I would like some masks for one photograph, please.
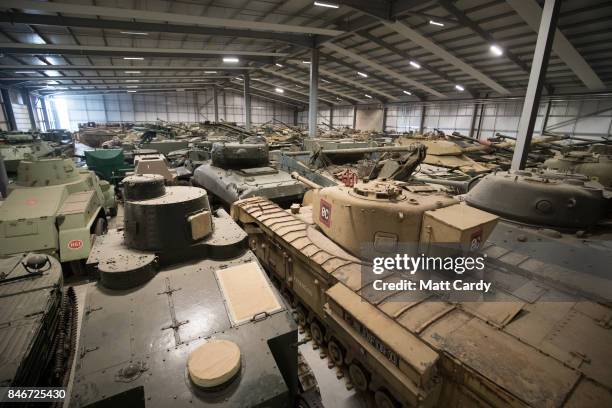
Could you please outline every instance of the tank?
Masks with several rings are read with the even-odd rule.
[[[29,133],[13,132],[5,132],[0,137],[0,154],[4,161],[6,169],[8,173],[16,173],[20,161],[25,160],[33,160],[52,155],[55,151],[53,145],[47,141],[35,138],[33,134]]]
[[[63,144],[67,144],[72,143],[73,139],[71,132],[65,129],[49,129],[48,131],[39,133],[41,139],[47,141]]]
[[[0,301],[1,305],[0,338],[0,383],[1,387],[66,387],[69,373],[76,347],[77,312],[75,295],[72,288],[64,288],[61,264],[51,256],[33,253],[24,253],[0,258]]]
[[[100,179],[105,180],[115,185],[121,180],[123,179],[128,171],[133,170],[133,167],[128,165],[125,158],[123,149],[97,149],[93,150],[88,150],[84,151],[87,168],[95,173]]]
[[[76,168],[72,159],[62,158],[54,158],[31,161],[22,161],[19,165],[16,182],[10,185],[8,197],[0,207],[0,255],[7,255],[29,251],[42,252],[56,256],[62,263],[87,259],[94,235],[103,233],[106,227],[106,215],[116,215],[117,204],[115,200],[114,187],[107,182],[99,180],[92,171]]]
[[[90,147],[95,148],[101,147],[103,143],[111,140],[115,137],[122,135],[119,129],[115,129],[100,127],[90,127],[88,128],[82,128],[77,132],[76,137],[78,141]]]
[[[125,179],[125,215],[123,228],[110,231],[94,243],[87,265],[100,278],[97,283],[88,287],[85,303],[86,311],[81,330],[80,345],[83,352],[78,355],[70,406],[121,406],[131,404],[150,407],[182,406],[187,407],[290,407],[298,397],[297,362],[297,327],[288,306],[270,282],[253,253],[248,249],[247,236],[223,209],[212,211],[205,189],[185,186],[165,186],[161,175],[131,175]]]
[[[166,184],[172,185],[177,183],[178,177],[176,169],[171,168],[165,156],[159,153],[152,153],[144,152],[147,154],[136,154],[134,157],[134,165],[133,174],[156,174],[161,175],[164,179]],[[131,175],[131,171],[126,174]]]
[[[576,258],[575,248],[556,255],[562,260],[545,264],[541,259],[555,255],[539,247],[536,237],[508,233],[495,214],[470,206],[427,185],[376,180],[352,186],[333,186],[313,189],[306,194],[303,205],[284,210],[265,198],[255,197],[237,201],[232,207],[232,216],[248,231],[250,246],[273,279],[296,306],[299,321],[308,328],[314,341],[326,351],[331,365],[336,365],[348,379],[347,386],[353,387],[379,407],[572,407],[607,406],[612,404],[609,323],[612,318],[610,282],[605,270],[599,269],[597,274],[570,275],[562,270],[563,262],[573,257],[574,263],[585,262],[585,258]],[[493,283],[495,290],[485,296],[451,298],[444,290],[426,289],[408,297],[402,290],[380,292],[373,289],[374,282],[393,284],[414,280],[410,274],[388,269],[379,279],[363,271],[371,269],[376,256],[389,256],[403,252],[412,256],[435,254],[439,250],[434,243],[455,244],[450,250],[483,256],[486,269],[482,275],[467,273],[461,277],[465,283],[479,277]],[[609,245],[598,260],[605,266],[611,261]],[[517,243],[524,246],[522,253],[517,248]]]
[[[592,180],[597,181],[606,187],[612,187],[612,147],[608,145],[603,145],[599,144],[590,146],[587,150],[574,150],[556,153],[555,157],[546,160],[542,165],[543,168],[569,173],[577,173],[582,174],[588,177]]]
[[[236,200],[257,195],[267,197],[276,202],[287,204],[300,200],[306,189],[299,181],[293,180],[289,174],[271,165],[268,156],[268,146],[264,143],[260,143],[247,139],[244,143],[232,142],[224,142],[214,143],[211,152],[211,161],[200,165],[194,172],[193,183],[204,188],[217,198],[225,205],[229,206]]]

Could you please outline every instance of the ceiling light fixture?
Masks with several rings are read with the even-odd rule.
[[[242,81],[243,79],[239,77],[235,77],[236,80]]]
[[[144,32],[136,32],[124,31],[120,31],[121,34],[132,35],[148,35],[148,33]]]
[[[429,23],[431,25],[439,26],[443,27],[444,25],[443,23],[432,20],[430,20]]]
[[[503,55],[503,51],[502,48],[496,45],[491,45],[490,48],[491,53],[492,53],[496,56],[501,56]]]
[[[455,84],[455,89],[461,92],[465,90],[464,87],[458,84],[456,86]]]
[[[142,57],[123,57],[124,60],[144,60],[144,58]]]
[[[330,83],[331,82],[323,78],[320,78],[322,82],[326,83]]]
[[[404,90],[403,89],[403,93],[407,95],[412,95],[412,93],[408,91]]]
[[[37,72],[35,71],[15,71],[16,74],[34,74]]]
[[[305,64],[310,64],[310,61],[303,60],[302,63]]]
[[[127,85],[126,88],[138,88],[138,85]]]
[[[357,74],[362,77],[365,78],[366,78],[369,76],[366,74],[358,71]]]
[[[216,71],[204,71],[205,74],[215,74],[218,72]]]
[[[275,63],[276,66],[281,68],[285,67],[283,65],[279,63]]]
[[[280,88],[275,88],[275,90],[276,92],[281,94],[284,93],[284,90]]]
[[[236,57],[225,57],[222,59],[224,63],[238,63],[239,61],[240,60]]]
[[[134,79],[126,79],[125,82],[140,82],[140,80]]]
[[[364,94],[364,96],[370,99],[372,99],[372,96],[368,95],[369,94]]]
[[[329,3],[325,2],[315,1],[314,4],[314,6],[330,8],[336,9],[340,8],[338,4]]]
[[[124,71],[125,74],[139,74],[142,72],[140,71]]]
[[[134,93],[138,91],[133,90],[129,90],[125,92],[130,93]]]
[[[420,69],[421,67],[419,63],[418,65],[418,63],[414,61],[410,61],[409,64],[413,67],[417,69]]]

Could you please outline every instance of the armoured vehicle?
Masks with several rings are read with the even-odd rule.
[[[125,177],[127,171],[131,171],[134,167],[127,165],[123,149],[95,149],[93,150],[87,150],[84,152],[87,168],[95,173],[100,179],[108,181],[115,185]]]
[[[288,173],[277,169],[270,164],[268,156],[268,145],[247,138],[244,143],[232,142],[221,142],[213,144],[211,152],[211,162],[200,165],[195,171],[192,182],[196,185],[204,188],[226,205],[230,205],[236,200],[257,195],[269,198],[273,201],[283,203],[290,203],[300,200],[305,190],[301,183],[292,179]]]
[[[66,387],[67,381],[75,348],[77,318],[76,299],[72,288],[64,289],[63,284],[62,269],[60,263],[51,256],[32,253],[22,253],[0,259],[0,387]],[[2,405],[9,401],[0,399]]]
[[[73,139],[71,132],[65,129],[51,129],[47,131],[39,133],[39,137],[43,140],[63,144],[67,144],[72,143]]]
[[[80,129],[76,136],[77,140],[86,145],[93,148],[97,148],[102,146],[102,144],[113,139],[115,137],[119,137],[121,134],[121,130],[119,129],[99,127],[86,127]]]
[[[583,174],[607,187],[612,187],[612,146],[609,145],[595,144],[586,149],[578,149],[562,151],[558,152],[554,157],[547,160],[542,164],[543,168],[565,172]]]
[[[250,247],[297,308],[300,321],[310,327],[312,338],[325,348],[332,362],[346,371],[354,388],[373,396],[377,407],[417,406],[462,407],[576,407],[609,406],[612,402],[611,334],[610,330],[612,286],[603,266],[611,264],[609,242],[581,244],[590,247],[605,246],[593,257],[578,256],[579,245],[567,243],[555,249],[539,246],[546,234],[509,231],[507,222],[495,226],[498,217],[489,212],[513,193],[498,197],[499,189],[491,192],[491,206],[471,207],[426,185],[375,180],[350,187],[336,186],[314,189],[305,195],[304,205],[285,210],[259,196],[235,202],[231,214],[249,233]],[[466,299],[449,297],[448,292],[426,288],[413,294],[401,290],[377,291],[372,281],[389,284],[419,279],[391,269],[378,276],[367,272],[372,266],[368,253],[393,255],[407,250],[394,245],[402,241],[410,244],[408,255],[427,254],[433,243],[461,243],[460,248],[479,248],[486,256],[484,273],[461,275],[464,283],[486,278],[495,290]],[[537,204],[535,208],[560,210],[559,218],[565,217],[573,204],[585,211],[602,210],[595,204],[597,193],[584,192],[584,197],[559,201],[560,207]],[[491,189],[487,175],[472,191]],[[588,274],[583,264],[598,263],[597,273]],[[584,267],[573,275],[567,269],[571,261]],[[585,219],[585,225],[592,223],[593,217]]]
[[[88,287],[81,333],[71,406],[123,406],[132,405],[152,407],[182,406],[187,407],[290,407],[297,395],[297,329],[287,305],[272,286],[252,252],[248,250],[247,236],[223,209],[215,211],[210,207],[206,190],[187,186],[165,186],[161,175],[130,175],[124,180],[125,214],[123,230],[111,230],[95,242],[87,264],[99,277],[98,284]]]
[[[35,159],[52,155],[55,150],[50,142],[35,138],[33,134],[29,133],[13,132],[7,132],[0,135],[0,154],[3,158],[7,172],[12,173],[16,173],[19,161],[26,160]]]
[[[31,161],[22,161],[19,166],[16,183],[10,185],[8,197],[0,207],[0,256],[30,251],[42,252],[56,256],[62,262],[71,262],[73,267],[78,268],[79,261],[87,258],[95,234],[102,234],[105,228],[107,215],[115,215],[117,206],[115,199],[114,187],[105,181],[100,181],[94,173],[85,169],[78,169],[70,158],[54,158]]]

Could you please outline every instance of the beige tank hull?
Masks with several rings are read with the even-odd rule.
[[[347,368],[356,388],[373,392],[380,407],[389,400],[402,406],[481,407],[575,407],[612,406],[611,330],[612,309],[587,300],[545,302],[543,293],[556,293],[555,289],[544,284],[519,291],[496,289],[497,301],[448,303],[432,293],[426,293],[421,300],[402,302],[370,290],[369,282],[362,281],[361,262],[321,233],[314,225],[312,207],[303,207],[298,214],[293,214],[264,199],[251,198],[234,203],[232,211],[233,218],[243,224],[250,236],[250,247],[297,307],[299,319],[310,326],[313,339],[326,347],[330,358],[338,365]],[[392,282],[402,278],[395,274],[388,274],[383,281]],[[514,277],[503,268],[495,272],[508,277]]]

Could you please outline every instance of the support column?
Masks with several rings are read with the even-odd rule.
[[[10,96],[8,89],[3,88],[1,91],[2,98],[8,129],[13,131],[17,130],[17,127],[11,101]]]
[[[353,105],[353,125],[352,123],[353,130],[356,130],[356,123],[357,109],[357,105]]]
[[[313,48],[311,52],[309,91],[309,104],[308,129],[309,137],[316,137],[317,133],[318,95],[319,67],[319,51],[317,48]]]
[[[299,113],[297,108],[295,108],[293,112],[293,124],[294,126],[298,126],[298,117]]]
[[[530,76],[518,129],[517,138],[511,166],[511,170],[516,170],[523,169],[525,166],[531,143],[535,123],[537,116],[543,86],[555,33],[561,4],[561,0],[546,0],[543,9],[533,60],[531,66]]]
[[[4,199],[7,197],[8,191],[8,186],[9,182],[3,156],[1,154],[0,157],[0,199]]]
[[[47,130],[48,132],[51,128],[46,102],[46,97],[41,97],[40,99],[42,114],[43,112],[43,120],[46,132]]]
[[[250,84],[250,75],[246,72],[244,75],[244,107],[245,129],[246,131],[250,131],[251,127],[251,107]]]
[[[23,88],[22,93],[22,97],[27,109],[31,126],[30,127],[31,130],[35,130],[38,128],[36,119],[29,91],[28,92],[27,88]]]
[[[334,110],[334,106],[332,105],[330,105],[330,109],[329,124],[330,130],[333,130]]]
[[[480,109],[478,125],[476,132],[476,136],[475,138],[476,140],[480,140],[480,135],[481,133],[483,120],[485,111],[485,107],[486,103],[482,103],[480,107]]]
[[[388,107],[385,105],[383,105],[383,110],[382,127],[382,131],[383,133],[386,131],[387,119],[388,111]]]
[[[546,129],[548,120],[549,118],[551,106],[551,102],[552,101],[548,100],[545,108],[544,115],[542,120],[542,124],[541,128],[540,135],[543,136]]]
[[[474,138],[475,129],[477,116],[477,112],[479,109],[480,103],[475,103],[473,106],[473,112],[472,114],[470,127],[468,136],[472,138]]]
[[[425,103],[422,107],[420,120],[419,133],[422,134],[423,134],[424,130],[424,124],[426,113],[426,107]]]
[[[219,122],[219,118],[218,99],[218,90],[216,86],[213,86],[213,95],[214,115],[214,122],[217,123]]]

